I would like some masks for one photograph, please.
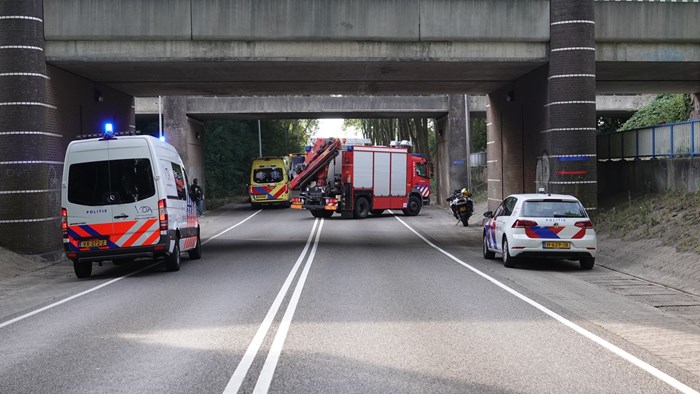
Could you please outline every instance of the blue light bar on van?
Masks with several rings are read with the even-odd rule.
[[[112,132],[110,135],[105,132],[101,133],[85,134],[79,135],[74,138],[76,139],[91,139],[98,138],[103,140],[110,139],[114,139],[118,136],[140,135],[140,131],[136,130],[136,131]]]
[[[305,150],[306,152],[310,152],[312,148],[311,146],[307,145],[306,147],[305,145]]]
[[[159,140],[165,142],[166,140],[165,135],[161,135],[159,138]]]
[[[106,122],[104,125],[104,134],[103,138],[105,139],[109,139],[114,137],[114,133],[113,124],[110,122]]]

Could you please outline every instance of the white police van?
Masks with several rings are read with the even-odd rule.
[[[200,227],[193,202],[189,195],[189,185],[182,160],[173,146],[152,136],[142,135],[115,135],[107,123],[103,137],[72,141],[67,148],[62,181],[62,228],[64,248],[67,257],[73,261],[76,276],[82,278],[91,276],[93,263],[105,261],[122,262],[144,257],[157,258],[164,257],[167,271],[176,271],[180,269],[180,253],[187,251],[191,259],[199,259],[201,255]]]

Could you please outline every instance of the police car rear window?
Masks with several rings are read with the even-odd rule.
[[[522,217],[565,217],[580,218],[587,217],[585,211],[579,203],[575,201],[553,200],[546,200],[542,201],[527,201],[523,202],[522,211]]]
[[[150,160],[146,158],[139,159],[129,159],[91,162],[72,164],[69,169],[68,190],[68,201],[72,203],[91,206],[96,206],[135,202],[148,198],[155,195],[155,187]]]

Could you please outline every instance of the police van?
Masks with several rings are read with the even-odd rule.
[[[80,278],[90,277],[94,263],[110,260],[116,263],[130,261],[141,257],[164,258],[167,271],[176,271],[180,269],[180,253],[186,251],[191,259],[199,259],[201,255],[200,227],[193,202],[189,195],[187,175],[182,160],[173,146],[152,136],[144,135],[115,135],[108,124],[103,137],[72,141],[67,148],[62,179],[62,229],[64,249],[68,258],[73,261],[75,274]]]

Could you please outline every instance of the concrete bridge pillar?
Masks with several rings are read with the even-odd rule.
[[[61,247],[60,226],[60,181],[63,163],[62,135],[54,131],[57,108],[51,102],[48,92],[49,79],[44,53],[43,9],[41,0],[4,0],[0,4],[0,246],[26,254],[37,254],[57,250]]]
[[[436,137],[437,147],[437,155],[435,162],[437,177],[437,189],[436,197],[438,205],[446,206],[446,198],[450,196],[453,190],[471,186],[469,160],[470,147],[469,116],[469,96],[465,94],[451,94],[449,98],[449,111],[447,116],[437,121],[437,133]]]
[[[190,184],[193,178],[197,178],[200,185],[206,190],[206,182],[204,174],[204,123],[187,115],[187,98],[184,96],[165,96],[163,99],[163,129],[167,142],[174,146],[180,155],[185,165]]]
[[[551,50],[549,64],[488,95],[487,122],[487,149],[489,197],[489,208],[494,209],[505,196],[513,193],[536,192],[542,189],[548,192],[577,195],[587,209],[597,208],[597,195],[595,105],[595,49],[593,1],[551,0],[550,5],[550,44]]]

